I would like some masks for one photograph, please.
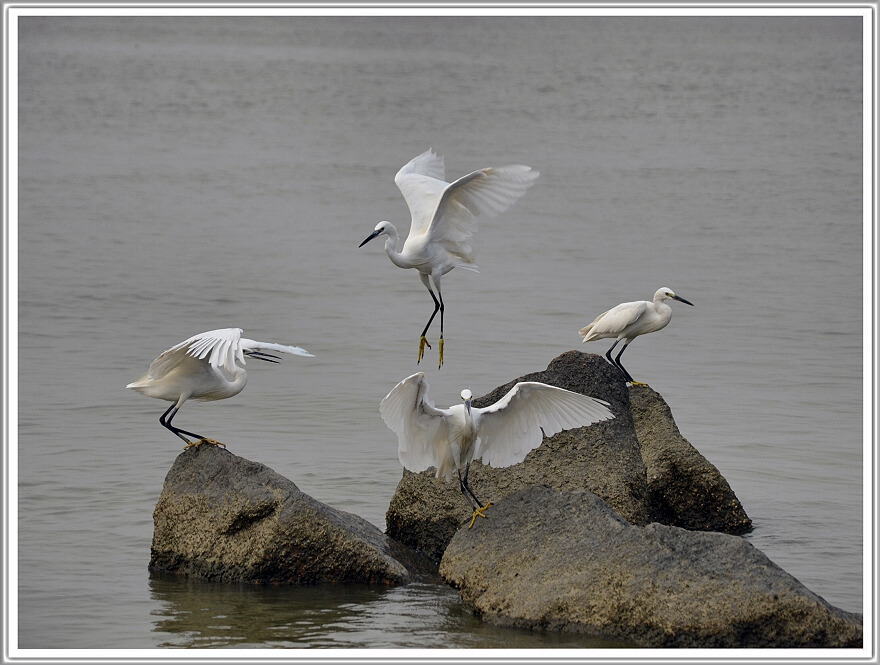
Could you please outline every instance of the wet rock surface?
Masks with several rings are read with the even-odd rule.
[[[834,608],[768,559],[744,539],[720,533],[691,531],[658,524],[635,526],[624,520],[596,495],[584,490],[561,491],[546,486],[522,489],[497,502],[489,519],[457,532],[445,552],[439,569],[445,580],[458,589],[465,603],[484,620],[497,624],[546,631],[572,631],[627,640],[648,647],[862,647],[862,622],[859,616]]]
[[[181,452],[169,472],[154,512],[154,531],[149,569],[218,581],[300,585],[321,582],[353,582],[398,585],[430,575],[433,566],[417,554],[390,539],[363,518],[329,507],[301,492],[294,483],[265,466],[237,456],[216,446],[202,445]]]

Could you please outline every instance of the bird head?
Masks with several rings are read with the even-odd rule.
[[[465,405],[466,411],[471,412],[472,393],[470,389],[464,389],[461,393],[461,398]]]
[[[691,302],[675,294],[672,290],[667,287],[662,287],[664,288],[659,289],[655,295],[655,299],[659,297],[660,300],[669,299],[673,299],[691,306],[695,306]]]
[[[389,222],[385,221],[380,221],[377,225],[372,233],[364,240],[360,243],[359,247],[361,247],[373,239],[383,234],[390,235],[390,229],[394,228]]]

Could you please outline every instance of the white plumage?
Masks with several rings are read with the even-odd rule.
[[[692,306],[692,303],[677,295],[667,287],[662,287],[655,292],[652,301],[638,301],[623,303],[601,314],[591,323],[578,331],[584,343],[598,339],[615,338],[615,342],[606,353],[606,358],[622,372],[627,381],[633,382],[632,378],[620,361],[620,357],[631,341],[640,335],[659,331],[670,322],[673,309],[663,301],[673,299]],[[611,356],[611,352],[620,340],[626,341],[614,360]]]
[[[434,303],[434,310],[420,337],[418,362],[422,359],[425,346],[431,347],[426,338],[427,332],[439,309],[441,317],[439,365],[443,364],[443,320],[444,308],[439,278],[456,267],[477,271],[472,252],[471,240],[476,231],[478,217],[491,217],[505,211],[530,188],[540,174],[525,165],[483,168],[462,177],[451,183],[446,182],[443,158],[430,149],[402,167],[395,176],[395,182],[406,200],[412,218],[409,232],[401,251],[397,250],[399,236],[396,227],[388,221],[381,221],[360,246],[381,235],[386,235],[385,250],[392,262],[400,268],[416,268]]]
[[[241,337],[242,330],[238,328],[227,328],[205,332],[194,336],[166,350],[152,362],[146,376],[125,386],[147,396],[173,402],[160,418],[160,423],[187,443],[187,447],[204,442],[218,444],[215,440],[172,426],[171,421],[179,409],[189,399],[207,401],[224,399],[236,395],[246,386],[245,356],[270,362],[279,362],[280,358],[265,351],[276,351],[295,355],[313,357],[309,352],[299,347],[251,340]],[[196,437],[199,441],[190,441],[185,435]]]
[[[419,472],[433,466],[436,470],[436,477],[448,481],[457,472],[462,493],[475,510],[474,518],[491,504],[482,507],[466,481],[471,461],[478,460],[495,467],[506,467],[523,461],[528,453],[540,445],[545,435],[549,437],[560,431],[588,425],[614,417],[604,401],[560,388],[537,382],[519,382],[498,402],[483,408],[472,407],[471,390],[461,392],[462,403],[443,409],[435,407],[428,395],[428,384],[423,373],[419,372],[398,383],[380,403],[380,414],[386,424],[398,437],[400,462],[410,471]]]

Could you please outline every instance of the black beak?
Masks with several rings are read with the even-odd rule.
[[[363,241],[360,243],[359,247],[363,247],[366,243],[375,238],[383,231],[379,230],[376,230]]]
[[[672,296],[676,300],[691,306],[695,306],[692,303],[685,299],[677,295]]]

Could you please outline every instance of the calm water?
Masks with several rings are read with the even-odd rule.
[[[725,475],[756,525],[750,541],[829,603],[862,612],[862,30],[856,18],[523,18],[30,18],[20,20],[18,555],[18,640],[23,648],[616,646],[488,628],[469,615],[448,587],[257,589],[149,577],[153,507],[181,444],[156,422],[166,404],[124,390],[162,350],[199,331],[239,325],[250,337],[302,345],[317,356],[253,368],[246,391],[224,403],[186,405],[176,424],[221,438],[237,455],[263,462],[320,500],[384,526],[384,513],[401,474],[394,436],[378,418],[378,402],[395,383],[416,370],[417,339],[432,306],[416,274],[394,268],[378,246],[357,247],[381,218],[408,228],[408,212],[392,178],[401,165],[430,146],[445,156],[450,179],[482,166],[525,162],[543,173],[538,183],[506,216],[484,223],[474,245],[481,274],[457,271],[446,277],[446,365],[435,370],[436,347],[425,366],[436,402],[450,405],[464,386],[479,396],[575,347],[604,354],[606,341],[582,347],[576,331],[602,310],[669,285],[697,306],[677,308],[669,328],[630,346],[627,367],[667,398],[682,432]]]

